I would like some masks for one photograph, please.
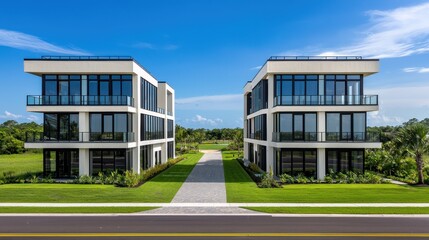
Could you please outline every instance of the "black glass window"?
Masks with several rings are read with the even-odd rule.
[[[317,117],[316,113],[278,113],[274,115],[274,130],[275,132],[273,136],[274,141],[292,141],[296,140],[307,141],[316,141],[318,133],[317,132]]]
[[[44,140],[59,141],[79,141],[79,114],[63,113],[45,113],[44,116]]]
[[[326,169],[327,173],[334,172],[345,172],[349,171],[362,172],[364,171],[364,149],[327,149],[327,157],[326,161],[327,161]]]
[[[90,166],[92,175],[98,175],[99,172],[104,172],[106,173],[114,171],[123,172],[123,171],[131,169],[131,165],[130,164],[132,159],[128,159],[132,157],[131,149],[119,149],[99,150],[91,149],[90,152]]]
[[[261,80],[252,90],[252,112],[255,112],[268,107],[268,81],[266,80]]]
[[[326,113],[326,140],[329,141],[352,140],[358,141],[362,141],[366,139],[366,113]]]
[[[157,112],[157,87],[152,84],[148,81],[142,78],[141,79],[141,108],[151,111]]]
[[[132,114],[126,113],[102,113],[104,114],[96,113],[90,113],[90,140],[93,141],[135,141],[132,137]]]
[[[317,153],[315,149],[304,149],[306,150],[298,149],[278,149],[276,154],[277,162],[276,167],[277,165],[276,174],[280,175],[284,173],[294,176],[299,174],[303,174],[309,177],[316,177],[317,169]]]
[[[160,139],[164,138],[164,119],[158,117],[145,114],[141,114],[141,141],[150,140]]]

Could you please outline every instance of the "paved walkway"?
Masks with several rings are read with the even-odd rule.
[[[203,156],[196,165],[173,199],[170,206],[144,212],[144,214],[203,214],[207,215],[230,214],[259,214],[259,213],[234,206],[221,206],[213,207],[219,204],[226,203],[226,191],[223,166],[222,156],[220,151],[206,150]],[[192,203],[188,206],[184,205],[174,206],[181,203]]]

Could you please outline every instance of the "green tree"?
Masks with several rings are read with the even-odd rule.
[[[415,161],[417,166],[418,178],[418,183],[423,185],[424,181],[424,177],[423,172],[424,166],[423,155],[429,154],[429,128],[421,123],[413,123],[415,124],[410,124],[400,130],[398,135],[395,141],[398,147],[398,149],[402,150],[405,156],[407,155],[413,157]]]

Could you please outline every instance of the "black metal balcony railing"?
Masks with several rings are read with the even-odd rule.
[[[89,96],[85,95],[65,96],[60,96],[54,95],[50,96],[46,95],[27,95],[27,106],[89,106],[93,105],[95,106],[99,105],[108,106],[134,106],[134,99],[129,96]]]
[[[309,96],[291,96],[280,96],[274,97],[274,106],[280,106],[301,105],[378,105],[378,95],[331,95]]]
[[[73,134],[74,133],[61,133],[55,137],[51,137],[47,136],[42,132],[26,132],[26,143],[53,142],[135,142],[135,134],[132,132],[116,132],[112,133],[90,132],[81,132]]]
[[[336,132],[273,132],[272,140],[275,142],[380,142],[380,134],[371,132],[342,132],[344,133]]]

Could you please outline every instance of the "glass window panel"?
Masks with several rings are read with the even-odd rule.
[[[347,79],[356,80],[360,80],[361,78],[361,76],[359,75],[347,75]]]
[[[361,96],[360,87],[360,81],[348,81],[347,84],[348,104],[360,104],[360,94]]]
[[[115,127],[114,125],[114,130],[116,133],[120,133],[127,132],[127,114],[115,114],[114,117],[114,121]]]
[[[305,140],[310,141],[316,141],[317,139],[317,121],[316,116],[318,116],[314,113],[308,113],[310,114],[305,114]]]
[[[102,115],[100,114],[91,114],[90,117],[90,131],[93,133],[100,133],[101,131],[101,127],[102,123],[101,118]]]
[[[80,80],[81,79],[81,75],[70,75],[70,79],[73,80]]]
[[[59,78],[61,80],[68,80],[69,78],[69,76],[67,75],[59,75],[58,79]]]
[[[69,115],[67,114],[62,114],[60,115],[59,116],[59,139],[62,140],[69,140]]]
[[[54,80],[55,79],[56,81],[57,77],[56,75],[45,75],[44,77],[45,79]]]
[[[281,75],[282,79],[292,79],[292,75]]]
[[[109,80],[110,78],[110,76],[108,75],[100,75],[100,80]]]
[[[102,158],[101,151],[97,150],[91,150],[90,153],[90,161],[92,166],[91,167],[92,171],[92,175],[98,175],[98,173],[102,171]]]
[[[294,95],[297,96],[301,96],[305,95],[305,81],[295,81],[294,84]]]
[[[291,170],[292,164],[292,157],[291,159],[292,152],[290,151],[284,151],[284,149],[281,153],[282,169],[282,173],[285,173],[291,175],[292,173],[292,168]]]
[[[340,96],[345,95],[345,81],[338,81],[334,82],[336,83],[335,95]]]
[[[71,168],[71,175],[74,176],[79,176],[79,151],[75,150],[71,150],[70,152]]]
[[[318,75],[307,75],[306,78],[308,80],[317,80],[318,79]]]
[[[59,81],[59,95],[65,96],[69,95],[69,82],[67,81]]]
[[[327,173],[328,175],[331,171],[336,172],[338,171],[338,164],[337,155],[337,151],[328,151],[327,158],[328,164],[327,169]]]
[[[329,141],[335,141],[339,139],[340,129],[340,114],[338,113],[328,113],[326,116],[327,129],[326,130],[326,140]]]
[[[280,115],[280,129],[278,130],[284,134],[289,135],[287,136],[282,136],[287,138],[285,139],[291,139],[291,134],[293,130],[292,123],[293,123],[292,114],[282,113]]]
[[[340,151],[339,155],[340,157],[340,171],[343,172],[349,171],[349,152],[345,151]]]
[[[359,172],[363,173],[364,161],[364,152],[361,150],[353,150],[355,151],[351,151],[351,161],[352,167],[351,165],[352,171]]]
[[[311,177],[316,177],[317,161],[317,155],[316,151],[305,151],[305,175]]]
[[[109,82],[107,81],[101,81],[99,82],[100,86],[100,96],[108,96],[109,94]]]
[[[121,81],[112,81],[112,95],[115,96],[120,96],[121,94]]]
[[[350,139],[352,135],[351,126],[351,115],[349,114],[342,114],[341,117],[341,125],[342,139],[347,140],[345,139]]]
[[[79,140],[79,114],[70,114],[70,124],[69,122],[70,128],[70,140],[75,141]]]
[[[56,170],[56,151],[45,150],[44,153],[44,172],[46,175],[50,175],[55,176]]]
[[[58,132],[57,123],[57,114],[44,114],[44,139],[51,140],[57,140],[57,130]]]
[[[293,151],[293,174],[296,175],[299,173],[305,172],[304,171],[303,167],[304,167],[303,151]]]
[[[294,78],[296,80],[304,80],[305,79],[305,75],[295,75]]]
[[[122,94],[120,95],[125,96],[132,96],[132,82],[130,81],[122,81]]]
[[[89,75],[89,79],[92,80],[97,80],[98,78],[98,76],[96,75]]]
[[[353,131],[354,139],[357,140],[363,140],[365,139],[366,123],[365,125],[366,119],[366,114],[364,113],[354,113],[353,116]]]
[[[104,115],[103,118],[103,132],[106,133],[111,133],[113,130],[113,116],[111,115]]]
[[[115,161],[114,160],[114,151],[108,150],[104,150],[106,151],[102,151],[103,163],[103,171],[106,172],[114,171],[115,169],[114,165]]]
[[[339,80],[345,80],[345,75],[336,75],[336,79]]]
[[[81,85],[80,81],[70,81],[70,95],[73,96],[77,96],[81,95]]]
[[[304,132],[303,125],[303,115],[294,115],[294,138],[297,139],[302,139],[303,137],[303,130]]]
[[[307,81],[306,91],[306,95],[308,96],[317,96],[318,94],[318,85],[317,81]],[[310,98],[306,100],[310,100],[309,104],[310,103],[317,102],[316,99],[318,98],[313,99],[310,97]]]
[[[126,154],[125,150],[119,150],[115,151],[115,170],[117,170],[121,172],[126,170]]]
[[[57,81],[45,81],[45,95],[58,95],[57,92]]]
[[[97,96],[98,94],[98,81],[89,81],[89,95],[92,96]]]
[[[331,96],[335,95],[335,82],[333,81],[326,81],[326,94],[327,96]]]
[[[325,78],[327,80],[335,80],[335,75],[326,75]]]
[[[122,79],[125,80],[132,80],[132,75],[122,75]]]
[[[112,75],[111,78],[112,79],[116,80],[121,79],[121,75]]]

